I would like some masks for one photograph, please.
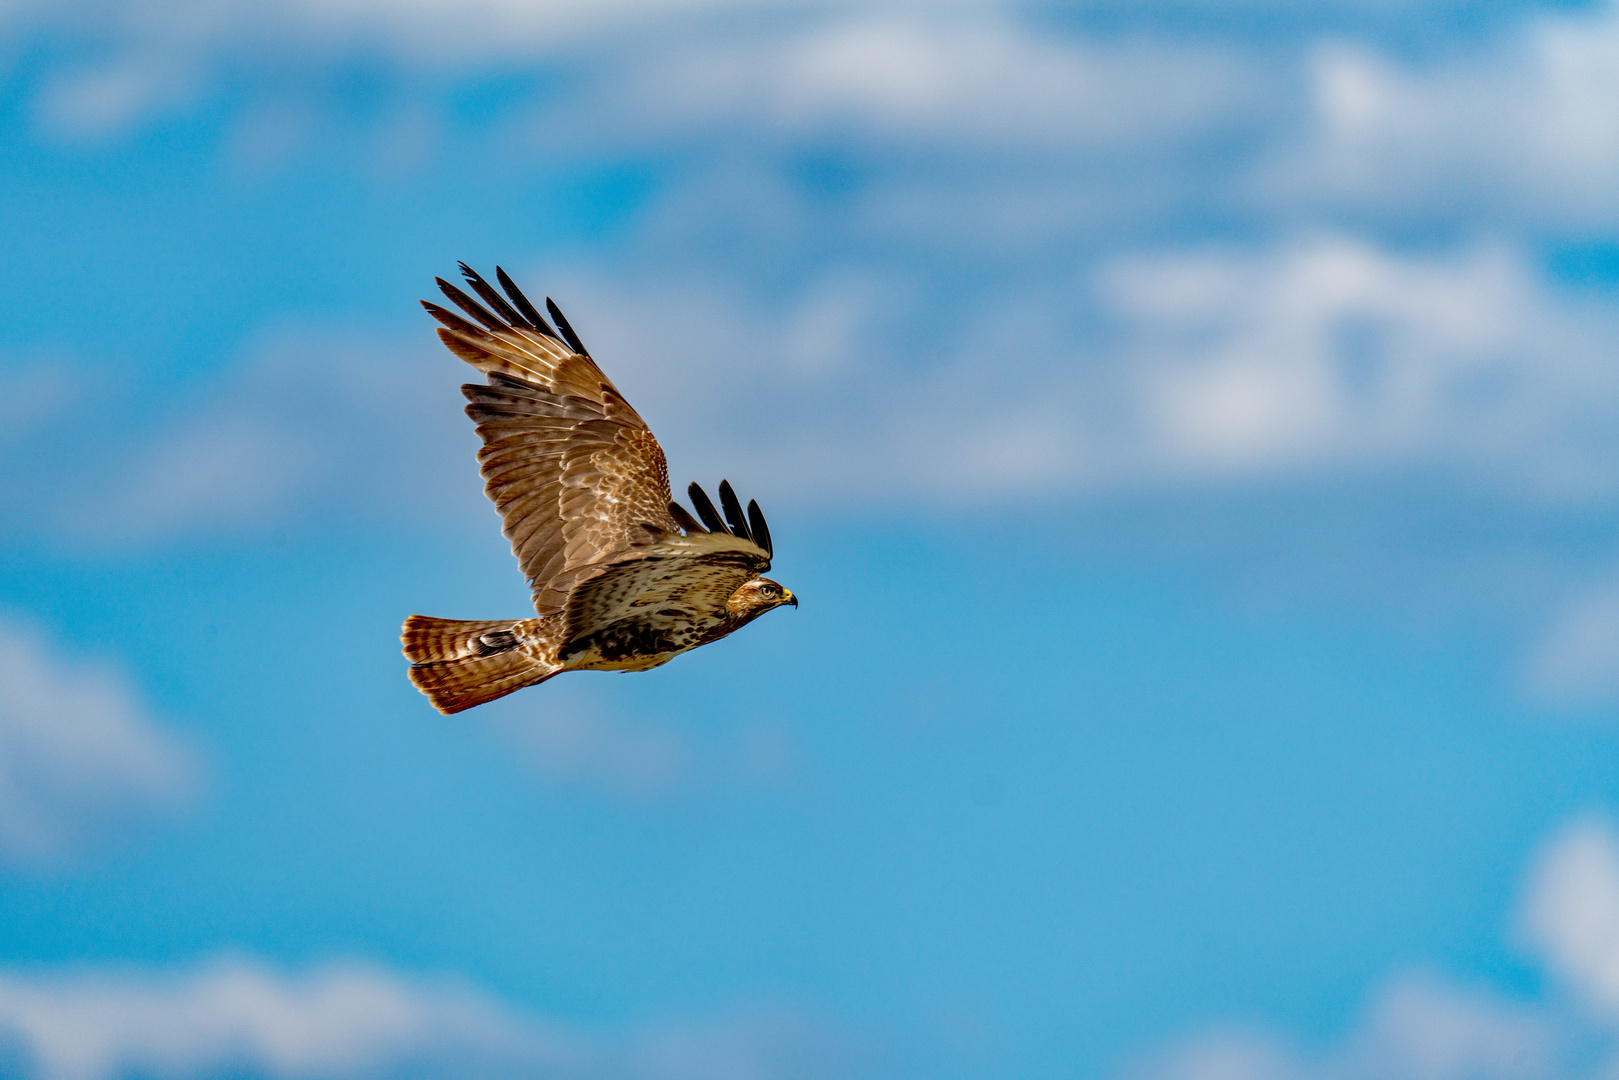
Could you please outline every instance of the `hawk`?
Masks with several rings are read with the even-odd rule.
[[[536,617],[468,622],[412,614],[404,623],[401,641],[412,681],[443,714],[460,712],[571,670],[645,671],[731,633],[773,608],[798,604],[794,594],[766,577],[773,551],[770,531],[755,500],[744,509],[728,481],[718,487],[723,516],[698,483],[688,489],[697,517],[671,498],[665,455],[649,428],[600,369],[554,302],[545,301],[554,329],[500,267],[495,272],[504,296],[464,263],[459,268],[482,304],[440,277],[438,288],[466,317],[424,300],[422,305],[442,325],[436,332],[450,351],[485,374],[488,383],[461,387],[484,445],[478,454],[486,492],[503,518],[503,529],[531,589]]]

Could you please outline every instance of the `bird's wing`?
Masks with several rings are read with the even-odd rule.
[[[617,623],[641,619],[666,618],[707,622],[725,615],[726,600],[747,580],[770,569],[770,558],[765,551],[749,539],[725,533],[699,532],[688,535],[670,534],[656,537],[580,583],[567,604],[566,641],[578,641]]]
[[[546,303],[561,332],[554,329],[501,270],[496,275],[507,295],[503,297],[463,264],[469,284],[490,307],[486,308],[441,278],[438,284],[448,298],[478,324],[431,303],[423,304],[443,325],[438,334],[452,352],[487,375],[489,385],[464,385],[469,414],[484,442],[479,458],[487,492],[503,517],[503,528],[531,588],[537,611],[543,616],[563,610],[576,582],[663,532],[678,535],[679,525],[668,511],[671,503],[665,454],[642,419],[597,366],[554,304]]]

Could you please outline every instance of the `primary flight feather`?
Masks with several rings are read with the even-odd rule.
[[[548,322],[501,268],[495,274],[503,294],[463,263],[460,270],[481,303],[441,278],[439,289],[466,317],[424,300],[447,348],[486,375],[487,383],[462,386],[483,444],[479,457],[486,493],[499,509],[506,534],[532,591],[535,618],[466,621],[411,615],[401,633],[411,681],[444,713],[455,713],[571,670],[643,671],[660,665],[682,652],[718,640],[775,607],[798,604],[792,593],[764,576],[773,554],[770,532],[756,501],[744,509],[728,481],[718,486],[724,517],[696,482],[687,489],[701,522],[671,497],[665,456],[653,434],[596,363],[555,304],[547,298]]]

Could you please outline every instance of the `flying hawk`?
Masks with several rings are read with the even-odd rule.
[[[762,574],[769,569],[773,542],[757,501],[743,509],[728,481],[718,487],[724,518],[697,483],[687,489],[701,522],[671,498],[665,455],[651,431],[598,366],[555,304],[546,299],[554,329],[500,267],[495,271],[504,296],[463,263],[461,272],[487,308],[442,278],[438,288],[468,319],[423,300],[447,348],[487,376],[487,385],[464,384],[467,410],[485,444],[478,454],[486,491],[503,518],[503,528],[530,586],[537,617],[466,622],[414,615],[405,621],[401,638],[411,680],[443,714],[459,712],[571,670],[643,671],[666,663],[676,655],[724,637],[772,608],[798,604],[792,593]]]

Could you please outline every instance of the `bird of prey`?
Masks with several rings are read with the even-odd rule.
[[[462,274],[483,305],[440,277],[436,284],[464,317],[428,301],[422,304],[441,325],[438,335],[450,351],[486,375],[488,383],[461,387],[484,445],[478,454],[486,493],[502,514],[503,528],[531,588],[536,617],[468,622],[414,615],[405,621],[401,638],[411,680],[443,714],[456,713],[572,670],[642,671],[664,664],[678,654],[720,639],[774,608],[798,604],[795,595],[765,576],[773,553],[770,531],[756,501],[743,508],[729,482],[719,484],[721,513],[696,482],[688,488],[698,518],[671,498],[665,454],[646,424],[601,370],[554,302],[545,301],[555,329],[498,266],[495,273],[504,296],[463,263]]]

